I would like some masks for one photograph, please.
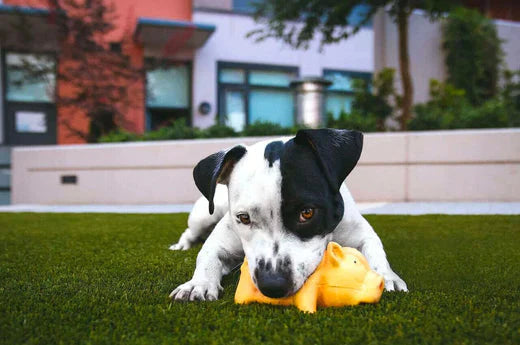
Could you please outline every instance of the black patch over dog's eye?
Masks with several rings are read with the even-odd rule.
[[[311,219],[314,215],[314,209],[312,208],[305,208],[301,210],[299,218],[299,221],[303,223],[304,222],[306,222]]]
[[[247,225],[251,223],[249,215],[245,213],[241,213],[243,214],[238,214],[237,217],[242,224]]]

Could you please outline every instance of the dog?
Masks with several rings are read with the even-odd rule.
[[[381,241],[371,226],[360,214],[350,193],[343,182],[355,166],[361,154],[364,136],[359,131],[328,129],[307,129],[298,131],[295,138],[263,141],[250,146],[238,145],[228,150],[217,152],[200,161],[194,169],[193,174],[196,185],[203,195],[195,204],[188,220],[188,226],[177,243],[171,246],[171,250],[187,250],[203,238],[207,237],[197,257],[195,270],[192,279],[173,290],[170,297],[178,301],[217,300],[222,289],[220,284],[222,277],[240,264],[247,257],[252,280],[257,287],[265,296],[276,298],[289,296],[297,292],[319,264],[329,241],[334,241],[344,246],[357,248],[367,259],[372,269],[382,275],[385,281],[385,289],[389,291],[407,291],[407,285],[390,267]]]

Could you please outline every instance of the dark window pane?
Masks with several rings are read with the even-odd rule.
[[[324,77],[332,82],[332,85],[327,90],[338,91],[353,92],[353,79],[361,79],[370,80],[372,74],[368,73],[358,72],[336,71],[324,71]]]
[[[326,97],[326,102],[325,107],[327,115],[331,114],[334,119],[338,119],[342,112],[347,113],[351,112],[353,96],[349,95],[345,95],[329,93]]]
[[[241,84],[245,83],[245,73],[243,69],[224,68],[220,70],[220,82],[227,83],[237,83]]]
[[[249,84],[254,85],[273,86],[288,87],[291,81],[295,78],[295,74],[291,72],[280,71],[258,70],[252,70],[249,75]]]
[[[352,25],[357,25],[361,24],[362,21],[370,11],[371,7],[367,4],[360,4],[353,8],[352,12],[350,14],[349,19],[349,23]],[[363,25],[366,27],[372,27],[372,19],[371,19],[366,23]]]
[[[151,107],[172,108],[189,108],[190,103],[189,96],[190,85],[189,70],[188,65],[177,65],[161,68],[151,69],[146,72],[147,94],[147,106]]]
[[[55,89],[55,63],[54,59],[48,56],[29,54],[6,53],[6,100],[10,101],[29,102],[53,102]]]
[[[262,0],[233,0],[233,10],[237,12],[248,13],[254,13],[256,9],[254,5],[254,3],[261,3],[264,1]]]
[[[258,121],[276,123],[284,127],[289,127],[294,125],[294,100],[293,93],[289,91],[254,90],[251,90],[249,97],[249,122],[254,123]]]

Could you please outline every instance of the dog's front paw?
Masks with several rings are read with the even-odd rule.
[[[198,282],[191,280],[179,286],[171,292],[170,297],[176,301],[213,301],[218,299],[219,291],[223,289],[219,284],[215,284],[208,282]]]
[[[187,250],[191,248],[196,241],[194,240],[190,230],[189,228],[185,230],[185,231],[181,236],[178,242],[174,244],[173,244],[168,248],[171,250]]]
[[[382,274],[385,281],[385,290],[388,291],[399,291],[408,292],[407,284],[394,272],[393,271],[389,271]]]

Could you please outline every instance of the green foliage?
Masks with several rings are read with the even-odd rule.
[[[399,104],[400,98],[395,89],[394,82],[395,70],[390,68],[385,68],[375,75],[372,83],[362,79],[358,79],[354,80],[353,85],[354,92],[352,106],[352,110],[350,114],[343,112],[342,111],[338,119],[333,119],[332,114],[328,114],[328,121],[327,126],[333,128],[355,129],[366,132],[385,131],[385,120],[392,115],[394,111],[394,104]]]
[[[297,129],[288,127],[283,127],[278,124],[267,122],[262,122],[258,121],[245,127],[241,134],[244,136],[274,136],[287,135],[291,134],[296,133]]]
[[[348,38],[357,32],[365,25],[370,22],[373,15],[381,8],[388,8],[390,16],[397,20],[399,13],[403,13],[407,16],[415,9],[423,9],[427,16],[434,20],[457,4],[458,0],[342,0],[320,1],[276,0],[263,0],[255,3],[256,7],[255,20],[263,25],[263,27],[249,32],[247,36],[254,37],[260,41],[270,37],[277,38],[296,48],[308,48],[310,42],[315,36],[319,36],[321,45],[332,44]]]
[[[511,114],[508,105],[501,98],[494,98],[487,101],[479,106],[472,105],[467,99],[465,95],[465,91],[446,83],[441,83],[435,80],[431,80],[430,85],[430,101],[415,106],[415,112],[416,116],[410,121],[409,128],[413,130],[447,129],[470,128],[494,128],[511,127],[515,126],[515,121]]]
[[[120,128],[113,131],[106,135],[99,138],[98,142],[104,143],[119,142],[130,142],[142,140],[141,139],[137,134],[130,132],[127,131],[123,129]]]
[[[504,104],[507,109],[509,117],[509,122],[510,126],[515,127],[520,127],[520,70],[516,71],[504,70],[503,73],[503,86],[500,93],[500,98]]]
[[[199,129],[188,125],[185,119],[179,119],[171,122],[170,124],[153,131],[148,131],[141,135],[131,133],[122,129],[118,129],[100,138],[99,142],[105,143],[114,142],[143,141],[166,140],[189,139],[212,138],[234,137],[243,136],[277,136],[294,134],[300,129],[306,128],[302,126],[284,127],[277,124],[268,122],[259,122],[246,126],[242,132],[236,132],[233,128],[220,124],[214,125],[206,129]]]
[[[481,104],[496,95],[499,78],[499,69],[503,55],[501,44],[494,23],[476,10],[464,8],[458,8],[450,13],[443,28],[443,47],[446,56],[445,61],[448,72],[448,82],[457,88],[465,90],[466,96],[471,103],[476,105]]]
[[[240,272],[236,269],[222,281],[223,294],[217,302],[173,303],[167,296],[175,287],[191,278],[200,246],[186,251],[169,251],[167,246],[179,238],[186,226],[187,214],[149,215],[0,213],[0,344],[281,344],[509,344],[520,344],[520,303],[518,287],[520,283],[518,245],[520,241],[520,216],[367,216],[380,236],[393,268],[408,283],[409,293],[383,293],[380,303],[350,307],[321,309],[312,315],[302,313],[295,308],[255,304],[240,306],[232,303]]]
[[[170,125],[162,127],[154,131],[145,132],[142,139],[146,141],[151,140],[164,140],[187,139],[191,139],[198,138],[201,136],[199,128],[192,127],[187,124],[185,119],[177,119],[179,120],[172,121]]]
[[[378,130],[377,121],[376,117],[371,115],[367,116],[363,115],[359,112],[355,111],[348,113],[342,111],[338,119],[333,118],[332,114],[328,114],[328,120],[327,127],[331,128],[344,129],[353,129],[358,130],[364,132],[374,132]]]
[[[239,134],[233,128],[220,124],[216,124],[204,130],[201,130],[201,137],[204,138],[218,138],[233,137],[237,137]]]

